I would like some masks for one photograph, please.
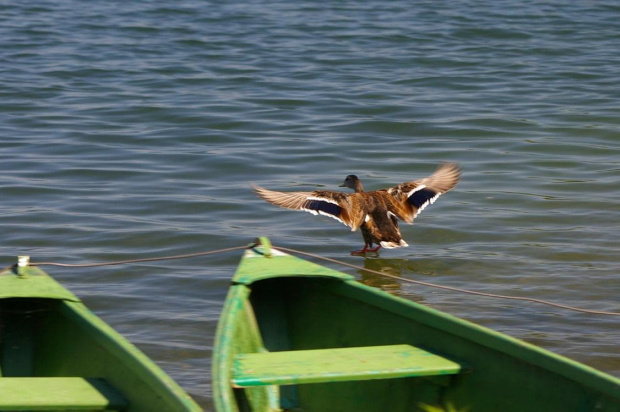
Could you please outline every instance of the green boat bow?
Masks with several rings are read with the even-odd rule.
[[[258,411],[339,411],[371,412],[423,411],[437,406],[459,410],[498,412],[549,411],[567,412],[596,411],[620,412],[620,380],[607,374],[525,342],[411,301],[406,300],[357,282],[352,276],[306,261],[265,246],[251,248],[245,252],[233,279],[217,329],[213,363],[213,391],[217,412]]]
[[[94,314],[74,295],[37,267],[21,266],[0,273],[0,411],[73,410],[112,410],[134,412],[170,411],[175,412],[202,410],[186,392],[145,355]]]

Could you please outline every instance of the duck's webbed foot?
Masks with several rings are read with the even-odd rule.
[[[359,250],[351,251],[350,254],[354,256],[360,255],[364,255],[368,252],[377,252],[381,247],[381,245],[377,245],[377,246],[373,248],[371,247],[372,245],[365,244],[363,248]]]

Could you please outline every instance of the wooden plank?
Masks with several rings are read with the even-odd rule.
[[[87,379],[79,377],[57,377],[13,378],[1,377],[0,382],[0,411],[6,411],[69,410],[121,410],[127,407],[127,402],[121,394],[103,379]]]
[[[463,369],[460,364],[410,345],[389,345],[364,347],[292,351],[252,353],[241,354],[236,357],[233,366],[232,384],[238,387],[297,384],[379,379],[454,374],[458,373]]]

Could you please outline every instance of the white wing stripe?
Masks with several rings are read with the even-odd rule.
[[[305,199],[309,200],[320,201],[329,203],[340,206],[339,205],[339,203],[332,199],[324,197],[309,196]]]
[[[409,192],[407,193],[406,198],[412,197],[411,196],[412,194],[416,192],[425,188],[426,188],[426,185],[422,185],[424,184],[421,185],[416,187]]]
[[[320,215],[330,217],[346,225],[346,224],[343,220],[336,216],[332,214],[324,212],[320,210],[316,210],[305,208],[300,208],[300,210],[308,212],[314,215]]]
[[[441,194],[442,193],[437,193],[435,196],[429,199],[421,205],[417,211],[414,216],[414,218],[421,212],[430,204],[433,204],[436,200]]]

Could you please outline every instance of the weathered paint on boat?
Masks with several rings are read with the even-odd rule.
[[[213,363],[213,395],[217,412],[258,411],[336,411],[377,412],[420,411],[431,406],[460,411],[518,412],[529,411],[597,411],[620,412],[620,380],[607,374],[517,339],[359,283],[351,276],[271,249],[258,247],[246,251],[234,276],[217,329]],[[416,366],[415,356],[431,359]]]
[[[37,267],[20,267],[17,274],[13,269],[0,272],[0,411],[37,410],[112,410],[133,412],[172,411],[202,411],[187,393],[145,355],[94,314],[74,295]]]

